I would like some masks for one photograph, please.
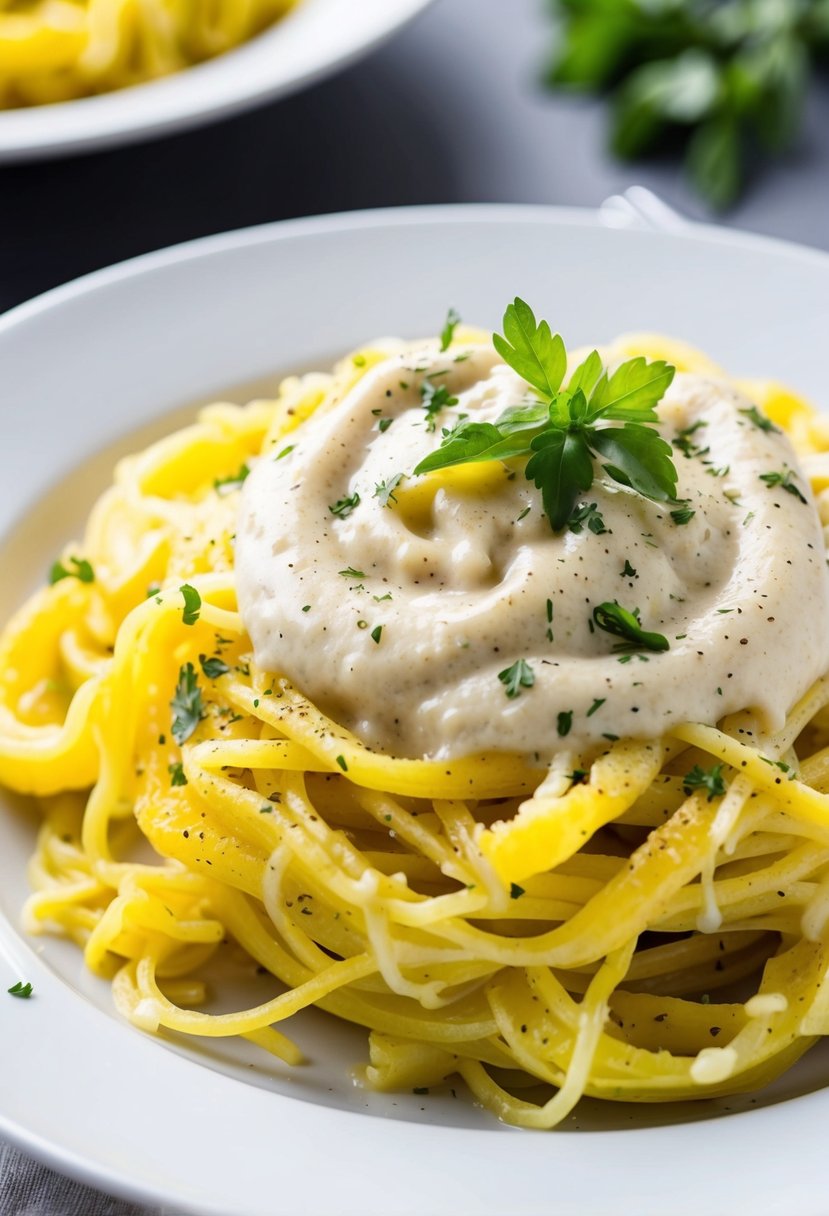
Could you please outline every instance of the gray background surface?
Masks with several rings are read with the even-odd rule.
[[[206,234],[286,217],[367,207],[437,202],[506,201],[594,206],[633,183],[645,184],[690,218],[712,218],[688,190],[678,157],[630,166],[614,163],[605,154],[606,111],[603,103],[548,93],[540,84],[552,37],[544,0],[437,0],[437,4],[392,42],[354,68],[298,96],[199,131],[114,152],[0,170],[0,311],[82,273],[134,255]],[[829,249],[829,82],[824,76],[813,89],[799,146],[782,161],[757,169],[746,197],[721,222]],[[64,1181],[0,1144],[0,1216],[131,1216],[144,1210]]]

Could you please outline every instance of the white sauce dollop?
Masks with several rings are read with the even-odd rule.
[[[323,709],[371,746],[396,755],[447,758],[485,750],[516,751],[545,759],[559,749],[617,737],[652,738],[681,721],[714,723],[732,711],[751,709],[764,729],[779,729],[790,707],[829,666],[829,579],[820,524],[805,477],[784,434],[759,429],[743,411],[749,404],[727,383],[679,373],[659,408],[661,433],[668,439],[699,422],[690,442],[710,451],[688,456],[674,450],[681,496],[696,513],[686,525],[673,522],[669,508],[626,491],[600,472],[583,501],[597,504],[608,532],[553,533],[542,511],[541,494],[523,475],[523,462],[469,466],[400,482],[388,506],[374,493],[377,485],[414,468],[462,413],[484,422],[528,397],[528,387],[486,347],[437,352],[427,348],[390,357],[372,370],[330,411],[301,426],[289,456],[261,458],[244,485],[237,543],[237,580],[241,610],[260,668],[286,676]],[[619,639],[591,626],[594,606],[613,600],[640,611],[642,627],[668,638],[669,651],[622,656],[613,649]],[[446,386],[459,402],[438,415],[436,432],[429,432],[421,395],[423,380]],[[536,683],[510,700],[497,674],[521,658],[531,665]],[[759,475],[789,468],[807,503]],[[344,518],[333,515],[329,506],[358,493],[360,501]],[[573,715],[567,737],[558,734],[561,713]]]

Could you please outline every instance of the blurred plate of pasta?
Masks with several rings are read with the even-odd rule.
[[[427,5],[424,0],[264,0],[227,0],[182,4],[172,0],[7,0],[0,4],[0,162],[42,158],[117,145],[154,135],[173,133],[296,91],[354,61],[385,39]]]
[[[824,345],[829,257],[796,246],[700,226],[672,233],[608,227],[594,211],[486,205],[398,210],[301,220],[215,237],[134,260],[57,289],[0,318],[0,361],[10,402],[0,454],[0,620],[9,619],[82,526],[118,461],[191,422],[203,404],[268,398],[285,375],[320,370],[378,334],[416,340],[438,331],[449,306],[468,322],[494,328],[516,288],[543,304],[570,344],[608,340],[624,330],[675,333],[736,375],[783,382],[818,403],[826,398]],[[305,1009],[288,1024],[308,1063],[295,1068],[256,1055],[252,1043],[220,1038],[186,1044],[172,1032],[145,1035],[117,1015],[108,980],[85,969],[75,941],[29,935],[20,924],[38,819],[24,799],[4,791],[0,819],[0,1028],[9,1049],[0,1099],[0,1133],[64,1171],[119,1195],[213,1216],[293,1216],[297,1211],[344,1216],[488,1216],[617,1211],[623,1216],[685,1216],[750,1208],[756,1216],[823,1216],[822,1127],[829,1108],[829,1053],[823,1043],[760,1091],[720,1094],[701,1101],[580,1102],[556,1131],[542,1137],[499,1124],[464,1088],[414,1083],[381,1093],[354,1082],[368,1055],[363,1030],[317,1009]],[[219,1014],[268,998],[268,978],[240,967],[223,945],[218,951]],[[826,434],[808,407],[777,391],[775,407]],[[57,571],[69,598],[89,572],[78,559],[74,571]],[[78,873],[76,941],[84,940],[85,881]],[[757,1018],[779,1016],[779,1000],[756,1006]],[[712,1004],[693,1005],[706,1033]],[[221,510],[227,501],[214,482],[210,491]],[[709,814],[711,800],[697,794],[699,812]],[[355,376],[367,358],[346,360]],[[797,1136],[797,1160],[784,1146]],[[510,901],[526,893],[513,881]]]

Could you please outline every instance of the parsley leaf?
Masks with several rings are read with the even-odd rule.
[[[683,779],[683,787],[686,794],[691,794],[696,788],[707,791],[709,803],[715,797],[724,796],[726,788],[722,773],[725,764],[721,763],[713,766],[710,770],[706,770],[695,764]]]
[[[525,889],[515,882],[511,882],[510,887],[510,898],[514,900],[519,898],[525,894]]]
[[[590,489],[594,478],[594,458],[604,461],[602,469],[611,479],[656,502],[676,502],[677,475],[669,445],[650,424],[657,421],[655,407],[674,377],[674,368],[662,361],[647,362],[642,356],[629,360],[610,374],[602,369],[601,357],[594,350],[575,371],[566,388],[561,387],[566,368],[566,352],[560,335],[552,335],[547,321],[537,322],[530,306],[518,298],[506,310],[503,321],[504,335],[492,335],[497,352],[542,398],[541,402],[509,408],[494,422],[462,422],[445,435],[439,448],[415,466],[414,475],[465,463],[528,457],[524,474],[540,491],[551,528],[558,533],[571,521],[579,495]]]
[[[440,351],[443,352],[448,349],[452,341],[456,327],[461,322],[461,318],[456,309],[449,307],[445,322],[440,335]]]
[[[172,787],[180,787],[188,785],[188,781],[184,773],[183,765],[180,761],[172,764],[168,765],[168,772],[170,776],[170,783]]]
[[[62,580],[70,577],[78,579],[80,582],[88,584],[93,582],[95,577],[93,568],[87,559],[69,557],[69,568],[58,561],[53,562],[49,575],[49,584],[53,585]]]
[[[348,567],[337,572],[338,574],[349,579],[362,579],[366,577],[365,573],[352,567]]]
[[[196,588],[189,584],[183,584],[180,589],[184,602],[183,617],[182,615],[183,624],[187,626],[192,626],[198,621],[202,602],[200,594]]]
[[[173,711],[172,734],[178,744],[182,745],[195,731],[204,715],[204,707],[193,664],[189,662],[180,668],[179,676],[174,695],[170,704]]]
[[[209,658],[202,654],[198,656],[201,668],[206,678],[213,680],[226,673],[230,670],[229,666],[220,658],[215,656]]]
[[[573,711],[563,711],[558,713],[557,718],[557,730],[560,737],[566,737],[569,733],[572,727]]]
[[[7,990],[8,994],[21,999],[29,999],[33,992],[33,987],[30,981],[24,984],[22,981],[17,981],[14,985]]]
[[[784,467],[784,472],[776,472],[776,471],[758,475],[760,480],[762,481],[770,488],[777,486],[798,498],[801,503],[807,504],[807,500],[803,495],[795,483],[793,471]]]
[[[566,370],[567,358],[563,341],[559,334],[552,335],[549,325],[545,320],[537,324],[533,311],[524,301],[517,297],[506,310],[503,321],[504,336],[496,334],[492,337],[495,349],[504,361],[545,398],[556,397]]]
[[[356,492],[351,495],[340,499],[333,504],[329,504],[329,509],[332,514],[339,518],[345,518],[349,516],[360,502],[360,495]]]
[[[505,686],[506,696],[510,699],[516,699],[520,694],[521,688],[531,688],[535,682],[535,677],[532,667],[523,659],[519,659],[508,668],[498,673],[498,678]]]
[[[638,609],[626,610],[615,601],[602,603],[593,609],[593,621],[598,628],[624,641],[613,646],[614,652],[640,650],[645,649],[657,652],[669,650],[669,643],[666,637],[658,633],[642,630]]]
[[[601,535],[607,532],[603,518],[595,502],[588,505],[583,503],[573,511],[567,522],[568,530],[579,535],[583,530],[585,525],[594,534]]]

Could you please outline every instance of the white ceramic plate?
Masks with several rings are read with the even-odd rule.
[[[672,234],[606,228],[594,213],[528,208],[467,207],[371,213],[288,223],[210,239],[136,260],[57,290],[0,318],[0,366],[3,370],[0,460],[0,617],[5,617],[44,573],[58,545],[74,532],[106,480],[114,454],[171,425],[171,413],[213,395],[245,396],[238,387],[295,368],[322,364],[368,337],[391,331],[406,336],[435,333],[451,303],[470,321],[494,327],[514,293],[529,299],[574,343],[604,340],[624,329],[658,328],[700,345],[737,373],[781,377],[819,400],[825,393],[825,336],[829,329],[829,256],[708,228]],[[58,1168],[114,1192],[218,1216],[599,1216],[696,1216],[750,1210],[753,1216],[825,1216],[824,1130],[829,1108],[827,1055],[815,1052],[771,1091],[741,1099],[648,1109],[584,1103],[563,1130],[547,1135],[502,1128],[463,1096],[368,1095],[353,1085],[349,1069],[365,1057],[365,1034],[313,1011],[290,1026],[315,1063],[295,1072],[232,1048],[191,1049],[144,1036],[114,1016],[108,985],[86,975],[76,948],[46,939],[26,940],[17,927],[36,819],[28,809],[6,796],[0,827],[0,994],[19,978],[33,982],[36,996],[27,1002],[0,997],[0,1037],[5,1045],[0,1100],[0,1132]],[[228,977],[227,1004],[243,999],[237,976]]]
[[[261,35],[229,53],[162,79],[119,91],[63,103],[0,112],[0,162],[37,158],[126,143],[150,135],[165,134],[229,114],[296,90],[348,64],[380,43],[429,4],[431,0],[302,0],[292,12]]]

